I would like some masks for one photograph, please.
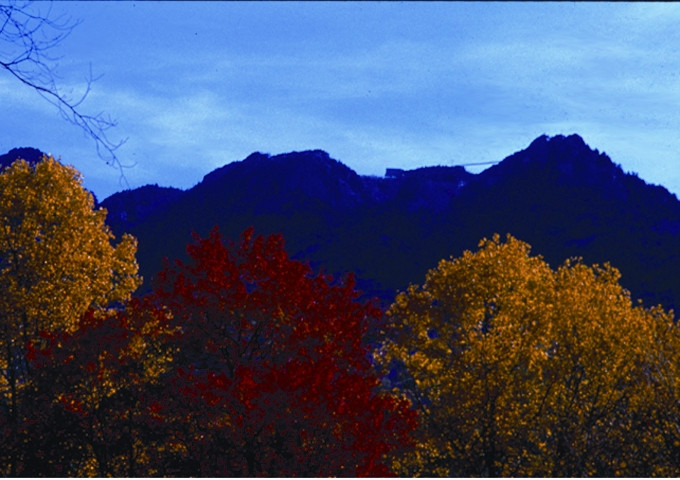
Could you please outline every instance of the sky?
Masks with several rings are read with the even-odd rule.
[[[28,145],[52,154],[81,171],[86,185],[100,200],[122,189],[152,184],[189,189],[215,168],[244,158],[254,151],[275,154],[320,148],[362,175],[383,175],[386,169],[499,161],[530,144],[537,136],[579,133],[591,147],[607,154],[625,170],[680,195],[680,18],[679,3],[490,2],[121,2],[38,2],[28,6],[53,17],[77,22],[70,35],[52,49],[53,66],[61,90],[75,99],[84,92],[90,72],[96,78],[80,108],[83,113],[109,115],[118,124],[107,132],[111,140],[127,139],[117,151],[126,179],[97,156],[94,142],[78,128],[64,121],[52,105],[0,69],[0,153]],[[467,170],[477,173],[486,166],[472,166]]]

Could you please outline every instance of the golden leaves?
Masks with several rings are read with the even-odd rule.
[[[388,369],[401,364],[402,385],[408,396],[420,404],[423,414],[416,453],[397,465],[399,473],[456,476],[487,475],[554,476],[573,475],[654,474],[654,467],[630,461],[645,448],[660,448],[658,428],[649,426],[650,405],[663,401],[649,386],[652,381],[678,391],[678,335],[670,314],[659,308],[648,310],[632,304],[628,292],[619,285],[620,273],[610,265],[588,267],[577,260],[564,262],[555,272],[539,257],[530,256],[530,246],[509,236],[503,244],[497,234],[490,240],[483,238],[476,253],[466,251],[461,258],[442,261],[428,273],[423,287],[413,286],[399,296],[389,310],[390,327],[384,332],[387,338],[375,358]]]
[[[106,210],[95,209],[93,196],[83,188],[81,175],[75,168],[63,165],[51,157],[45,157],[35,165],[19,159],[0,173],[0,292],[0,367],[4,383],[17,385],[23,372],[9,367],[25,342],[37,335],[39,331],[60,329],[73,330],[79,317],[90,307],[104,307],[113,302],[126,301],[141,282],[135,258],[137,240],[125,235],[117,245],[112,244],[114,237],[105,222]]]
[[[111,244],[113,236],[105,223],[106,210],[95,210],[93,196],[83,188],[81,175],[72,167],[62,165],[51,157],[47,157],[33,166],[20,159],[0,174],[0,254],[3,259],[0,280],[4,294],[0,306],[4,322],[13,322],[13,330],[22,328],[23,315],[28,317],[34,331],[56,324],[65,326],[71,323],[90,306],[125,300],[140,283],[135,260],[136,240],[126,235],[116,247]]]

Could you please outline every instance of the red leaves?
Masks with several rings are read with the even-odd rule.
[[[66,410],[72,413],[84,414],[86,417],[88,413],[84,411],[84,407],[83,402],[76,398],[75,399],[73,394],[63,394],[58,397],[60,402]]]
[[[225,244],[216,228],[206,239],[197,238],[187,249],[192,261],[168,263],[158,277],[157,290],[143,300],[132,300],[125,310],[112,313],[87,311],[73,332],[44,332],[28,346],[26,358],[36,373],[36,398],[40,399],[42,428],[59,430],[52,455],[59,459],[60,451],[97,452],[82,465],[96,465],[95,470],[73,470],[72,475],[127,476],[167,475],[174,476],[387,476],[387,456],[409,444],[416,416],[407,403],[377,391],[378,379],[369,361],[370,349],[362,340],[371,322],[378,321],[382,313],[371,303],[358,303],[352,276],[343,283],[333,283],[330,276],[313,274],[308,265],[289,259],[280,236],[258,237],[249,228],[238,243]],[[64,467],[72,460],[63,458]]]
[[[136,442],[145,437],[145,448],[157,448],[157,441],[149,435],[163,423],[161,403],[157,393],[160,376],[167,367],[167,339],[171,334],[165,316],[146,301],[132,300],[125,311],[107,312],[90,310],[82,316],[73,332],[43,332],[27,346],[27,358],[32,375],[30,385],[32,402],[27,407],[26,423],[33,431],[28,448],[41,452],[42,457],[53,459],[53,464],[46,465],[40,475],[54,476],[58,472],[67,476],[107,475],[128,476],[146,472],[123,460],[126,456],[142,454],[134,451]],[[87,452],[98,452],[92,459]]]
[[[404,418],[404,425],[411,426],[408,407],[375,392],[378,381],[368,361],[368,347],[361,342],[370,321],[379,319],[380,311],[372,305],[357,303],[353,278],[349,277],[344,284],[335,285],[327,275],[313,275],[309,266],[288,258],[280,236],[254,236],[251,228],[243,233],[240,244],[224,244],[215,228],[206,239],[195,238],[196,243],[187,249],[194,262],[186,265],[180,262],[166,268],[157,289],[156,297],[171,308],[173,320],[182,331],[178,346],[188,367],[192,365],[193,388],[181,387],[178,392],[191,409],[199,409],[212,419],[228,414],[220,428],[220,437],[226,444],[242,442],[241,450],[254,441],[258,446],[245,470],[246,475],[280,475],[284,472],[299,475],[354,475],[371,472],[387,473],[380,464],[383,455],[405,441],[409,427],[400,432],[393,421],[389,426],[381,409],[388,408],[392,417]],[[236,471],[211,471],[210,475],[235,475]],[[372,443],[365,443],[366,429],[373,430]],[[205,429],[210,426],[200,422],[192,428]],[[244,427],[252,437],[241,436]],[[207,457],[201,464],[211,464]]]

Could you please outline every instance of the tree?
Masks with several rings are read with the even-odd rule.
[[[0,51],[0,66],[26,86],[32,89],[57,108],[62,117],[67,121],[81,128],[85,134],[94,140],[98,154],[110,165],[117,166],[122,174],[122,167],[115,152],[125,141],[115,143],[109,140],[106,133],[108,129],[115,126],[115,122],[101,114],[91,115],[82,112],[80,106],[89,93],[93,79],[91,73],[85,91],[80,99],[70,99],[57,86],[54,71],[53,58],[49,56],[50,51],[64,40],[77,25],[61,18],[51,19],[51,5],[44,15],[40,10],[42,6],[37,6],[31,2],[19,2],[11,1],[7,3],[0,3],[0,43],[4,47]]]
[[[29,367],[24,358],[26,343],[38,337],[40,331],[73,330],[82,314],[90,308],[104,308],[111,304],[128,300],[141,281],[137,274],[138,267],[135,259],[136,239],[125,234],[117,245],[112,244],[114,237],[105,223],[106,210],[95,209],[92,195],[83,188],[81,176],[74,168],[62,165],[51,157],[45,157],[33,166],[20,159],[0,173],[0,302],[0,406],[8,423],[10,435],[15,434],[19,416],[19,393],[29,380]],[[14,473],[18,453],[6,448],[3,453],[12,457],[4,462],[9,474]]]
[[[465,252],[461,258],[441,261],[436,268],[428,272],[424,286],[412,286],[398,297],[389,310],[384,342],[376,358],[390,374],[389,379],[417,405],[421,416],[416,452],[394,463],[399,474],[446,476],[627,476],[678,475],[678,416],[660,414],[669,406],[677,414],[679,369],[678,331],[671,312],[634,306],[627,291],[620,286],[618,270],[608,265],[587,267],[578,261],[567,261],[555,271],[539,257],[530,255],[530,246],[509,236],[504,244],[497,235],[491,240],[483,240],[477,253]]]
[[[132,299],[124,309],[107,311],[88,310],[80,319],[75,330],[68,332],[62,330],[42,331],[39,339],[29,342],[26,357],[34,372],[30,388],[30,402],[25,408],[22,425],[23,438],[19,438],[24,454],[19,475],[24,476],[73,477],[94,476],[134,477],[159,475],[150,465],[160,463],[153,460],[166,447],[171,436],[158,413],[163,396],[163,381],[172,361],[171,343],[166,340],[173,334],[165,311],[154,307],[144,300]]]
[[[330,276],[313,275],[309,267],[286,256],[281,236],[253,236],[252,228],[245,232],[239,244],[225,245],[217,229],[187,248],[192,262],[168,264],[158,278],[156,300],[169,309],[173,325],[180,330],[176,339],[175,370],[161,413],[173,427],[173,448],[163,460],[166,474],[212,476],[328,476],[388,475],[387,456],[396,454],[408,446],[410,431],[415,427],[415,415],[404,398],[379,391],[379,380],[370,362],[370,348],[362,341],[370,322],[378,322],[381,312],[370,303],[359,304],[351,276],[342,284],[332,284]]]

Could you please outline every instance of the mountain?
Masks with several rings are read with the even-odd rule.
[[[142,224],[150,216],[166,208],[179,198],[182,190],[170,187],[160,187],[156,185],[147,185],[136,189],[117,193],[112,195],[105,200],[108,212],[107,221],[114,231],[128,230]]]
[[[154,274],[161,268],[163,257],[183,258],[192,231],[205,236],[213,225],[219,225],[225,238],[235,238],[247,227],[253,225],[258,233],[283,233],[289,253],[301,259],[309,259],[313,267],[337,274],[354,271],[362,289],[389,302],[396,291],[424,280],[424,273],[441,259],[460,255],[464,249],[475,249],[480,238],[506,232],[533,245],[533,252],[542,255],[555,267],[568,257],[580,256],[588,263],[611,263],[622,271],[622,284],[647,304],[680,305],[680,283],[675,278],[680,269],[680,202],[663,187],[649,185],[635,175],[623,172],[607,155],[592,149],[577,135],[538,138],[527,147],[481,173],[472,175],[461,167],[430,167],[408,170],[389,169],[385,177],[361,176],[319,149],[273,156],[257,153],[208,173],[200,183],[187,191],[150,186],[118,193],[101,202],[109,210],[109,222],[117,235],[127,230],[139,239],[139,259],[146,289]]]
[[[0,156],[0,170],[1,170],[10,165],[19,158],[23,159],[32,164],[39,162],[42,158],[44,154],[42,151],[31,147],[22,147],[20,148],[14,148],[7,153]]]
[[[673,308],[680,299],[680,283],[676,279],[680,261],[680,201],[663,187],[648,185],[634,174],[627,174],[606,155],[590,149],[577,134],[567,137],[539,137],[526,149],[513,155],[479,175],[478,181],[468,188],[447,219],[461,221],[460,230],[468,242],[496,232],[509,232],[531,244],[534,252],[540,253],[555,267],[566,258],[580,256],[587,263],[610,263],[621,270],[623,285],[648,304],[660,303]]]

